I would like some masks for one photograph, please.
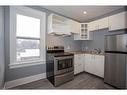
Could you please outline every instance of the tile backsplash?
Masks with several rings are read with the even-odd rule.
[[[102,30],[94,31],[93,34],[94,32],[94,37],[92,41],[82,41],[82,51],[92,50],[95,49],[100,48],[103,53],[104,51],[104,45],[105,41],[103,40],[105,40],[105,36],[104,35],[108,33],[108,29],[104,29]]]
[[[53,35],[47,34],[46,38],[46,42],[47,46],[49,45],[50,46],[54,45],[58,46],[56,45],[60,46],[64,46],[65,51],[81,51],[82,49],[81,45],[82,47],[82,41],[78,41],[74,40],[73,35],[72,36],[68,36],[66,37]]]

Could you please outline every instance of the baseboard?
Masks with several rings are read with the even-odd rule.
[[[14,87],[28,83],[42,79],[46,78],[46,73],[41,73],[43,74],[39,74],[35,75],[22,78],[10,81],[6,82],[4,88],[5,89],[11,88]]]

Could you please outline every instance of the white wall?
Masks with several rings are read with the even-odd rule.
[[[5,66],[4,61],[4,8],[2,7],[0,7],[0,88],[2,88],[4,84],[4,64]]]

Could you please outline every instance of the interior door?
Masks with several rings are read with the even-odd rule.
[[[105,68],[104,81],[109,84],[110,84],[119,88],[125,88],[126,86],[126,62],[127,64],[126,59],[126,54],[122,54],[110,53],[106,53],[105,58],[106,59],[105,62]]]

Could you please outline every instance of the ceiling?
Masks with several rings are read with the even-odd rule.
[[[123,6],[43,6],[41,7],[45,8],[54,12],[62,15],[73,19],[78,21],[81,22],[87,21],[96,17],[106,14],[119,9],[125,7]],[[88,13],[84,15],[83,12],[85,11]]]

